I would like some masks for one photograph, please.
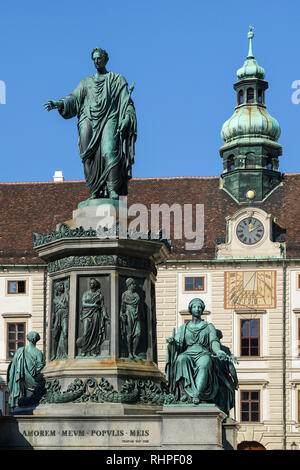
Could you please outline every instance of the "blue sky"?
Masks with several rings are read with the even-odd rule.
[[[292,104],[292,82],[300,80],[299,39],[300,1],[254,0],[246,4],[234,0],[206,2],[195,0],[118,0],[110,1],[94,0],[16,1],[1,4],[0,23],[0,79],[6,83],[6,104],[0,104],[0,149],[1,165],[0,182],[39,181],[51,181],[55,170],[62,170],[66,180],[83,179],[83,172],[77,146],[77,119],[65,120],[55,110],[48,113],[41,106],[49,99],[60,99],[73,90],[82,78],[95,72],[89,53],[97,45],[107,50],[110,58],[107,68],[125,76],[129,84],[135,82],[134,98],[138,121],[138,139],[136,145],[136,162],[133,168],[133,177],[196,176],[216,176],[222,172],[222,162],[218,152],[222,142],[220,133],[223,122],[233,114],[235,103],[235,93],[232,86],[236,79],[236,71],[243,64],[248,52],[247,32],[250,24],[254,26],[254,55],[259,64],[264,67],[269,85],[266,98],[268,112],[278,120],[282,131],[279,141],[283,147],[283,155],[280,159],[280,169],[284,172],[300,172],[299,144],[300,126],[300,105]]]

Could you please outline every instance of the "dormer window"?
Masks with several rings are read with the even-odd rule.
[[[240,105],[244,103],[244,95],[243,90],[240,90],[238,94],[238,105]]]
[[[247,103],[254,103],[254,89],[252,88],[248,88],[247,91]]]

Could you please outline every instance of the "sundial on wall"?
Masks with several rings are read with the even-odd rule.
[[[225,277],[224,281],[225,285],[225,289],[224,308],[229,309],[245,309],[249,308],[260,309],[265,309],[276,308],[276,270],[267,270],[245,271],[240,270],[238,271],[228,271],[224,273]]]

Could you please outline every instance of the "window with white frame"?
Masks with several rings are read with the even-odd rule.
[[[240,421],[246,423],[255,423],[260,422],[260,390],[241,390],[240,395]]]
[[[185,276],[184,279],[184,291],[187,292],[195,292],[204,291],[205,289],[205,276]]]
[[[26,280],[8,280],[7,283],[7,294],[26,294]]]

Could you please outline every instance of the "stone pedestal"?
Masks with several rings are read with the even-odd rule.
[[[226,415],[218,408],[214,405],[203,404],[195,406],[165,406],[160,413],[162,417],[161,442],[161,448],[166,450],[170,449],[174,450],[178,449],[203,450],[223,450],[222,435],[222,422]]]
[[[236,421],[231,418],[227,418],[222,424],[222,441],[224,450],[236,450],[237,448],[237,432],[239,428],[239,426]]]
[[[86,231],[92,227],[96,230],[102,227],[111,228],[115,223],[120,223],[126,232],[128,224],[130,223],[130,218],[128,218],[126,198],[120,198],[120,200],[106,199],[97,199],[80,202],[78,208],[73,211],[72,218],[65,223],[72,229],[78,227],[83,227]],[[59,224],[56,228],[59,229]]]
[[[179,452],[183,450],[219,450],[237,448],[232,446],[228,447],[228,439],[224,440],[224,425],[222,421],[224,415],[215,405],[181,406],[129,405],[118,403],[113,404],[97,403],[74,403],[70,404],[61,404],[41,405],[34,411],[32,416],[0,417],[0,449],[69,450],[174,450]],[[236,423],[231,423],[232,437],[236,428]]]
[[[158,238],[152,239],[146,234],[137,239],[137,234],[130,234],[127,229],[126,207],[122,202],[106,200],[98,201],[86,201],[73,211],[73,218],[65,223],[59,224],[54,232],[47,235],[35,235],[35,248],[41,258],[48,263],[48,270],[50,281],[49,317],[48,321],[46,365],[43,374],[47,382],[47,399],[73,401],[80,398],[80,391],[86,387],[87,380],[91,379],[95,388],[101,379],[109,393],[123,393],[118,399],[128,401],[128,381],[130,381],[130,393],[134,393],[132,381],[151,382],[159,387],[165,379],[157,366],[156,322],[155,299],[156,265],[163,263],[168,256],[169,248],[166,242]],[[65,390],[70,395],[59,397]]]

